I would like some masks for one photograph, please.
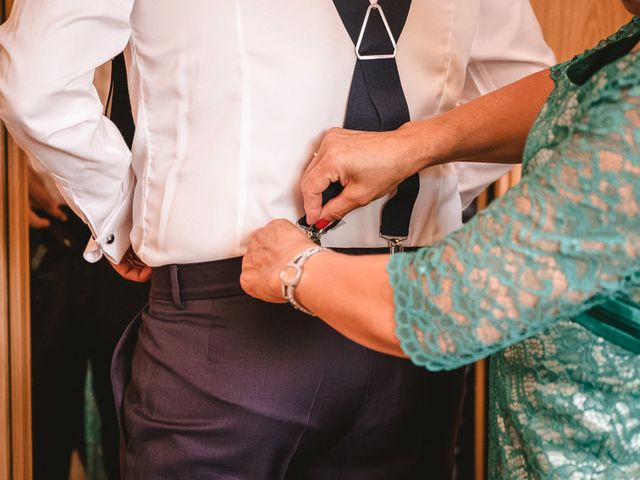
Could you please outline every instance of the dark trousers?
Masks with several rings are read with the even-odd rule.
[[[288,305],[263,303],[245,295],[239,287],[240,258],[215,262],[154,269],[149,305],[134,323],[129,326],[116,350],[113,367],[114,388],[123,436],[123,469],[127,480],[209,479],[276,480],[282,479],[355,480],[450,479],[454,438],[463,390],[464,371],[432,373],[413,365],[407,360],[377,353],[351,342],[318,319],[297,312]]]
[[[33,463],[35,480],[68,480],[71,451],[78,448],[82,455],[84,442],[84,389],[88,360],[92,366],[94,392],[101,419],[102,446],[106,472],[111,480],[119,478],[118,452],[119,436],[110,380],[110,364],[114,348],[125,327],[146,301],[148,286],[128,282],[117,275],[106,260],[90,265],[81,256],[90,233],[82,221],[67,209],[69,220],[64,223],[52,221],[52,228],[30,231],[31,268],[31,321],[33,432]]]

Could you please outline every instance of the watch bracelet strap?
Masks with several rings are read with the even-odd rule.
[[[296,271],[296,276],[293,282],[289,283],[285,282],[283,278],[284,268],[281,273],[282,289],[283,297],[290,303],[292,307],[308,315],[316,317],[316,315],[306,308],[295,299],[295,289],[299,283],[302,277],[304,264],[305,264],[307,260],[317,254],[328,250],[327,248],[315,245],[304,250],[294,257],[291,261],[286,264],[285,268],[294,268]]]

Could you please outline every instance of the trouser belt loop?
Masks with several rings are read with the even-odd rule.
[[[178,273],[178,265],[170,265],[169,267],[170,271],[172,296],[173,301],[176,308],[183,309],[185,308],[185,304],[182,300],[180,294],[180,287]]]

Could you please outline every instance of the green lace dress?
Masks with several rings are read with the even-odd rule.
[[[580,56],[551,69],[556,86],[530,132],[524,155],[523,181],[462,228],[431,248],[391,257],[388,268],[395,296],[397,332],[404,350],[415,363],[432,370],[451,369],[491,355],[489,479],[640,479],[640,332],[629,327],[621,336],[601,335],[598,325],[616,331],[616,322],[625,319],[609,307],[609,327],[594,312],[601,305],[624,305],[631,320],[640,308],[640,52],[629,52],[640,39],[640,21],[637,17],[611,37]]]

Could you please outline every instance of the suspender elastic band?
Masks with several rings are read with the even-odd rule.
[[[396,43],[404,27],[412,0],[334,0],[334,4],[355,47],[356,60],[343,128],[366,131],[393,131],[411,119],[402,87],[395,59],[397,48]],[[408,237],[411,216],[419,191],[419,177],[417,174],[403,181],[398,187],[396,193],[386,203],[381,212],[380,236],[388,240],[391,253],[402,251],[404,241]],[[308,225],[304,216],[297,223],[307,230],[312,238],[319,242],[321,235],[333,228],[337,223],[321,228]],[[323,193],[323,204],[340,194],[343,188],[339,182],[334,182]]]

